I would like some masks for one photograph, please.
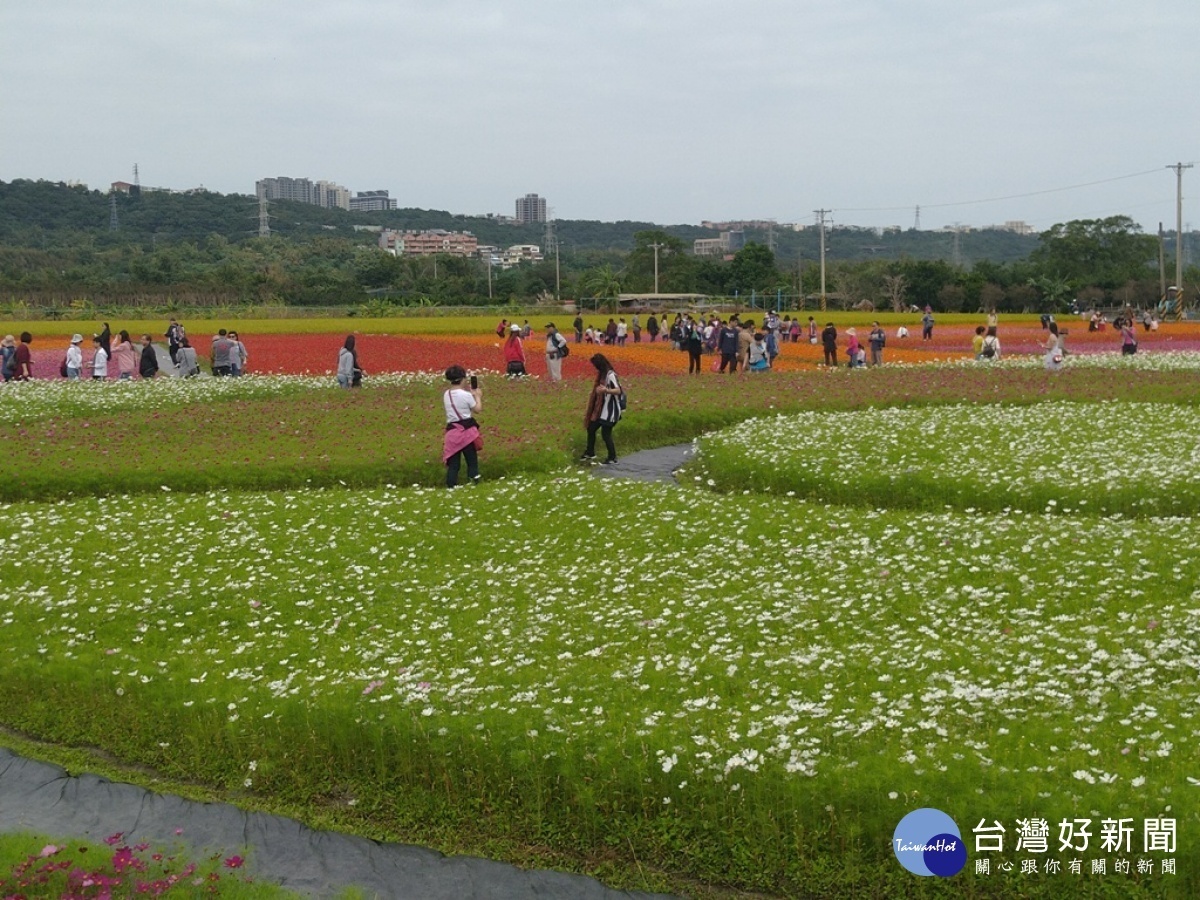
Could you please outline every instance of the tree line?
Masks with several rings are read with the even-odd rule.
[[[620,292],[647,293],[654,289],[656,256],[659,291],[736,298],[736,303],[799,306],[822,293],[816,231],[750,231],[747,245],[728,258],[693,255],[690,241],[714,234],[700,227],[566,221],[555,223],[557,253],[506,270],[460,256],[395,257],[377,248],[376,234],[354,226],[471,230],[484,244],[544,243],[543,226],[516,226],[425,209],[356,214],[293,203],[273,203],[272,236],[257,237],[257,204],[241,195],[144,193],[139,197],[117,196],[117,228],[109,228],[113,200],[106,193],[44,182],[0,182],[0,293],[10,302],[60,307],[81,302],[195,306],[247,304],[344,305],[475,305],[563,298],[609,298]],[[831,307],[888,309],[930,306],[937,310],[1061,310],[1074,298],[1089,306],[1147,306],[1159,298],[1158,241],[1126,216],[1060,223],[1035,238],[988,231],[960,234],[956,245],[940,233],[835,229],[826,240],[825,293]],[[1185,274],[1185,288],[1198,279],[1193,266]]]

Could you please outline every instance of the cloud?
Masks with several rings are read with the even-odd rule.
[[[513,197],[531,190],[547,195],[561,217],[687,221],[732,214],[803,220],[814,206],[857,208],[931,204],[1030,191],[1132,172],[1198,154],[1200,127],[1179,113],[1170,85],[1194,82],[1198,66],[1185,40],[1200,26],[1200,6],[1160,0],[1133,6],[1075,0],[994,4],[917,0],[903,4],[858,0],[835,4],[810,0],[549,2],[315,3],[116,0],[103,6],[65,0],[51,4],[11,4],[0,13],[0,73],[10,137],[0,147],[0,177],[80,178],[101,187],[139,163],[150,183],[250,192],[260,176],[283,174],[335,180],[356,190],[387,188],[403,203],[466,211],[509,211]],[[1029,218],[1073,207],[1073,196],[1017,205],[1011,218]],[[1152,197],[1111,188],[1078,205],[1114,206]],[[983,205],[954,213],[980,225],[997,218]]]

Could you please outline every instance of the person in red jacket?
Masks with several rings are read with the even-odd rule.
[[[506,366],[506,372],[509,377],[519,377],[527,374],[525,353],[520,335],[521,327],[515,323],[510,326],[509,335],[503,347],[503,353]]]

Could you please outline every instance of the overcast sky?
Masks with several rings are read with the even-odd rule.
[[[697,223],[704,219],[771,218],[808,223],[822,206],[837,224],[912,226],[918,203],[924,229],[959,223],[982,226],[1020,218],[1041,229],[1059,221],[1128,213],[1149,229],[1175,222],[1175,176],[1165,165],[1200,160],[1200,123],[1194,98],[1200,82],[1200,1],[1184,0],[457,0],[430,2],[226,0],[9,0],[0,9],[0,179],[80,180],[97,189],[130,177],[137,162],[143,185],[253,193],[257,178],[280,175],[335,181],[355,191],[387,188],[402,206],[512,215],[516,196],[539,192],[558,218]],[[1200,226],[1199,167],[1184,174],[1185,222]]]

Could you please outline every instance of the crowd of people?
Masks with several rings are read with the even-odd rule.
[[[69,380],[107,380],[114,377],[118,380],[151,379],[169,372],[160,365],[158,351],[150,334],[143,333],[135,344],[128,330],[120,330],[114,335],[106,321],[91,339],[91,350],[85,353],[83,334],[74,334],[65,350],[57,374]],[[243,374],[249,357],[245,346],[236,332],[222,328],[212,339],[210,358],[212,375],[219,377],[237,377]],[[26,381],[35,377],[30,345],[34,339],[29,332],[22,332],[19,344],[12,335],[7,335],[0,344],[0,373],[5,381]],[[183,326],[173,319],[163,337],[167,340],[169,355],[175,374],[181,377],[196,377],[201,371],[198,357],[187,336]],[[41,377],[48,377],[48,373],[40,373]]]

